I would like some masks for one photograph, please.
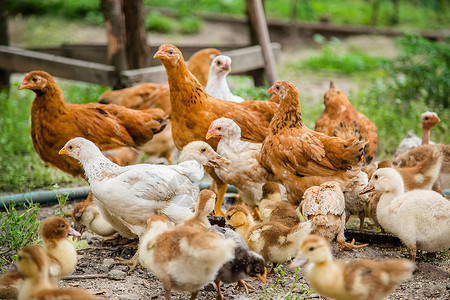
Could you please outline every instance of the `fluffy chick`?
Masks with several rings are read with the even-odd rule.
[[[244,238],[250,249],[260,254],[268,262],[276,264],[285,262],[294,256],[303,238],[311,232],[311,222],[306,222],[300,223],[296,226],[292,227],[287,227],[279,223],[270,221],[269,222],[255,223],[249,210],[244,205],[234,205],[227,210],[226,215],[226,224],[232,227]]]
[[[256,277],[264,283],[266,282],[266,271],[264,259],[257,253],[249,249],[242,237],[237,233],[231,229],[215,225],[208,228],[207,231],[215,232],[224,238],[232,240],[236,243],[234,257],[232,260],[224,264],[220,269],[214,281],[217,288],[217,299],[221,300],[225,299],[221,293],[220,286],[221,282],[228,284],[237,282],[236,288],[243,287],[248,294],[248,289],[255,289],[244,281],[244,279],[250,277]]]
[[[375,261],[367,259],[361,259],[348,262],[338,262],[333,260],[333,258],[330,245],[325,238],[315,235],[309,235],[302,243],[297,258],[291,263],[291,267],[295,267],[301,265],[307,261],[306,276],[314,290],[323,296],[339,300],[379,300],[383,299],[395,289],[395,287],[405,280],[411,277],[415,267],[413,263],[407,260],[397,259],[391,259],[380,261]]]
[[[263,185],[262,190],[262,197],[259,204],[259,210],[261,217],[262,221],[272,221],[280,223],[288,227],[292,227],[297,225],[301,222],[299,215],[292,205],[287,202],[282,200],[280,188],[278,183],[274,182],[268,182]]]
[[[181,223],[185,226],[191,226],[205,230],[212,226],[211,225],[208,219],[208,215],[213,211],[216,201],[216,194],[212,191],[208,189],[205,189],[200,192],[199,196],[199,200],[197,202],[195,209],[194,215],[190,218]]]
[[[76,204],[72,212],[71,216],[75,226],[81,233],[86,229],[90,232],[104,237],[113,235],[117,232],[111,224],[102,216],[100,211],[98,207],[93,203],[84,201]]]
[[[344,234],[345,222],[345,202],[343,193],[338,183],[333,181],[323,183],[319,186],[314,186],[307,189],[304,194],[301,206],[302,215],[312,223],[312,232],[326,238],[331,241],[336,237],[337,242],[340,244],[341,249],[345,250],[349,250],[361,248],[367,246],[366,244],[358,246],[354,245],[354,239],[351,244],[346,242]]]
[[[164,217],[154,215],[148,220],[147,231],[143,236],[140,242],[139,249],[139,262],[154,274],[158,279],[162,281],[165,289],[165,299],[171,299],[171,289],[191,292],[191,299],[195,299],[199,289],[215,278],[220,268],[227,262],[233,258],[235,243],[231,240],[222,238],[215,233],[209,232],[190,226],[178,225],[180,226],[169,227],[168,221]]]

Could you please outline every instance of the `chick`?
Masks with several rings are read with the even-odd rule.
[[[354,245],[354,239],[351,244],[346,242],[344,234],[345,222],[345,204],[344,195],[338,183],[333,181],[323,183],[319,186],[313,186],[307,189],[304,194],[301,206],[302,215],[312,223],[312,233],[320,235],[332,241],[336,235],[336,241],[340,244],[341,249],[345,250],[349,250],[361,248],[367,246],[366,244],[358,246]]]
[[[229,284],[232,283],[237,282],[236,288],[240,287],[244,288],[246,293],[248,293],[248,289],[255,289],[244,281],[244,279],[250,277],[256,277],[264,283],[266,282],[266,273],[265,262],[261,255],[249,249],[242,237],[237,233],[229,228],[225,228],[215,225],[210,227],[207,231],[211,231],[220,235],[224,238],[233,240],[236,244],[233,260],[226,263],[221,267],[214,281],[217,288],[217,299],[221,300],[225,299],[221,293],[220,286],[221,282]]]
[[[169,227],[168,221],[162,216],[154,215],[148,219],[147,232],[141,237],[139,248],[139,260],[142,265],[153,273],[156,277],[162,281],[165,289],[165,299],[171,299],[171,289],[191,292],[191,299],[195,299],[199,289],[215,278],[220,268],[234,257],[234,250],[235,244],[232,240],[224,239],[212,232],[208,232],[191,226],[178,225],[180,226]]]
[[[300,223],[300,219],[299,215],[291,204],[282,200],[281,197],[281,192],[278,183],[272,182],[268,182],[263,185],[262,190],[263,195],[260,201],[259,206],[259,211],[261,215],[262,221],[272,221],[280,223],[288,227],[292,227],[297,225]]]
[[[117,232],[107,220],[102,216],[100,211],[98,207],[93,203],[84,201],[76,204],[72,212],[71,216],[76,228],[80,228],[81,234],[85,228],[90,232],[104,237],[113,235]]]
[[[315,235],[311,235],[303,240],[298,254],[295,260],[291,263],[290,267],[297,267],[308,261],[306,272],[307,278],[316,292],[323,296],[339,300],[373,300],[384,299],[398,285],[403,281],[411,277],[415,267],[413,263],[407,260],[397,259],[391,259],[380,261],[375,261],[367,259],[362,259],[356,260],[346,263],[334,261],[330,246],[326,239],[320,236]]]
[[[51,263],[45,252],[41,247],[34,245],[30,245],[19,250],[16,264],[18,269],[19,273],[26,277],[25,282],[21,285],[18,297],[19,300],[38,300],[61,299],[74,300],[81,299],[86,300],[97,299],[85,290],[69,288],[58,289],[56,285],[51,280],[49,275]]]
[[[212,191],[208,189],[205,189],[200,192],[198,201],[195,208],[195,212],[193,216],[182,223],[181,224],[185,226],[191,226],[205,230],[212,226],[211,225],[208,219],[208,215],[214,210],[216,199],[216,194]]]
[[[244,238],[250,249],[261,255],[267,261],[273,263],[274,267],[279,263],[283,263],[294,256],[303,238],[311,232],[311,222],[306,222],[300,223],[296,226],[292,227],[288,227],[273,221],[259,223],[255,223],[250,212],[245,206],[240,205],[236,205],[229,208],[226,214],[226,221],[227,225],[231,226]]]

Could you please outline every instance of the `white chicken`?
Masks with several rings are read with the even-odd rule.
[[[271,180],[272,178],[266,169],[262,167],[257,158],[261,148],[261,144],[248,142],[241,140],[241,129],[234,121],[228,118],[222,117],[212,122],[207,132],[206,139],[214,137],[220,138],[217,149],[217,153],[232,162],[227,167],[228,172],[216,169],[216,173],[220,179],[227,183],[235,186],[238,190],[241,200],[245,202],[249,207],[253,209],[258,206],[259,202],[262,197],[262,187],[266,182]]]
[[[64,147],[60,150],[60,154],[66,154],[76,159],[82,164],[89,182],[94,199],[94,203],[98,206],[105,219],[123,236],[133,238],[141,236],[145,231],[146,224],[149,217],[155,214],[165,215],[171,222],[178,223],[192,216],[194,207],[199,193],[199,183],[204,175],[203,165],[217,167],[226,162],[205,143],[201,142],[193,142],[184,148],[181,157],[188,159],[197,159],[185,161],[177,165],[166,166],[162,165],[140,164],[121,167],[111,162],[105,158],[95,144],[84,138],[74,138],[67,142]]]
[[[439,194],[433,191],[425,190],[415,190],[405,193],[402,177],[397,171],[391,168],[382,168],[373,173],[369,185],[360,193],[367,193],[371,191],[377,191],[382,193],[377,206],[377,217],[378,221],[383,228],[399,237],[406,246],[413,261],[416,256],[416,250],[419,249],[430,252],[435,252],[446,249],[450,247],[450,202]]]
[[[241,97],[233,95],[230,90],[228,84],[226,80],[226,76],[230,73],[231,69],[231,58],[227,56],[223,55],[219,55],[214,58],[211,64],[209,75],[207,83],[205,90],[208,94],[216,98],[227,101],[237,102],[239,103],[245,100]]]

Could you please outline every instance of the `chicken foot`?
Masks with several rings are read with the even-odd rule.
[[[133,272],[136,267],[139,263],[138,257],[139,255],[139,251],[138,249],[131,259],[124,259],[120,257],[116,257],[116,262],[114,262],[114,265],[120,264],[121,265],[125,265],[129,267],[130,268],[129,273]]]
[[[249,288],[251,290],[255,290],[255,288],[249,284],[247,283],[243,280],[239,280],[236,285],[235,289],[237,290],[244,289],[244,290],[247,295],[248,293]]]
[[[356,249],[359,249],[368,246],[368,244],[357,245],[353,244],[355,243],[355,239],[353,239],[351,243],[349,243],[345,241],[338,241],[338,242],[340,246],[340,250],[348,251]]]

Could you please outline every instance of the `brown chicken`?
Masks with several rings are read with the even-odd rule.
[[[124,147],[137,147],[152,139],[153,135],[163,130],[167,122],[167,116],[161,109],[154,109],[142,111],[131,110],[117,105],[106,105],[97,103],[79,104],[69,104],[65,102],[62,91],[51,75],[43,71],[33,71],[26,75],[19,89],[29,89],[37,93],[31,108],[31,137],[36,151],[43,161],[52,165],[74,176],[82,176],[84,172],[78,161],[68,156],[57,155],[59,151],[67,141],[75,137],[84,137],[92,141],[103,150],[109,150]]]
[[[315,125],[315,130],[328,135],[338,137],[345,139],[355,138],[359,140],[364,140],[369,141],[364,150],[364,163],[367,164],[371,162],[377,149],[378,138],[376,125],[369,120],[365,115],[357,111],[350,102],[346,95],[340,90],[337,89],[332,81],[329,89],[324,95],[324,102],[325,108]]]
[[[172,128],[172,136],[177,148],[181,149],[190,142],[197,140],[208,142],[216,150],[219,138],[206,140],[206,134],[211,123],[215,120],[221,117],[227,117],[233,120],[241,129],[243,139],[254,142],[262,142],[268,132],[268,127],[278,105],[268,101],[255,101],[250,100],[238,103],[220,100],[208,95],[200,83],[188,69],[182,54],[178,48],[172,45],[164,44],[159,49],[154,57],[160,59],[166,70],[169,81],[172,110],[171,118]],[[213,176],[219,188],[218,202],[220,205],[226,190],[226,185],[214,174],[207,170],[208,173]],[[220,210],[215,212],[222,215],[224,213]]]
[[[361,167],[364,145],[368,142],[355,139],[345,140],[337,137],[333,137],[311,130],[304,125],[301,116],[301,110],[297,88],[292,83],[285,81],[278,81],[267,91],[277,95],[282,100],[270,124],[269,134],[263,143],[259,158],[262,165],[276,176],[278,181],[285,186],[289,202],[297,206],[301,201],[304,191],[309,187],[333,180],[345,187],[348,181],[358,173]]]

